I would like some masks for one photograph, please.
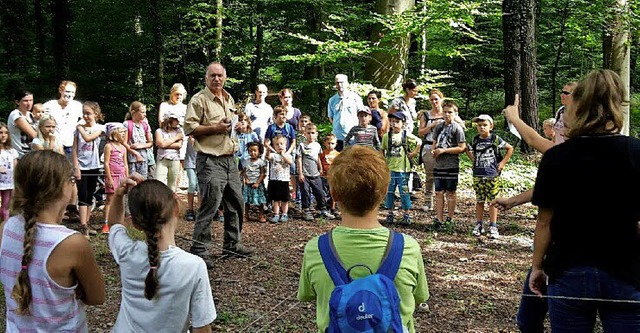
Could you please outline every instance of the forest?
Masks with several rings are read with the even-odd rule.
[[[638,65],[638,4],[636,0],[568,0],[561,2],[546,0],[397,0],[358,1],[294,0],[136,1],[108,0],[1,0],[3,10],[0,14],[1,29],[0,88],[5,97],[0,100],[0,112],[3,120],[14,107],[13,90],[23,87],[33,91],[35,103],[56,98],[58,83],[65,78],[78,84],[77,99],[98,101],[106,112],[108,121],[121,119],[132,101],[139,100],[149,105],[150,115],[168,95],[169,87],[176,82],[184,83],[190,96],[202,88],[205,66],[212,61],[220,61],[226,66],[229,79],[226,86],[239,104],[248,101],[256,84],[265,83],[273,95],[286,86],[295,92],[295,105],[318,122],[325,122],[326,102],[333,93],[333,76],[345,72],[361,96],[374,87],[381,89],[386,99],[397,96],[403,79],[414,78],[420,83],[423,94],[437,86],[460,106],[462,118],[469,119],[477,113],[497,114],[518,90],[530,90],[523,104],[523,119],[536,127],[559,106],[559,92],[565,82],[578,79],[594,68],[615,68],[616,37],[623,35],[622,44],[626,49],[632,96],[640,77]],[[424,99],[418,106],[426,109],[429,103]],[[278,99],[274,96],[267,101],[275,104]]]

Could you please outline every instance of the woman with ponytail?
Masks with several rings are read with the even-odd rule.
[[[86,313],[86,305],[99,305],[105,301],[105,283],[89,242],[79,233],[65,227],[61,222],[66,206],[76,194],[76,187],[71,165],[64,156],[49,150],[26,153],[14,169],[14,191],[11,205],[14,215],[0,226],[0,282],[4,285],[6,308],[6,332],[88,332]]]
[[[120,268],[122,287],[122,299],[119,313],[112,332],[184,332],[191,327],[191,332],[211,332],[210,324],[217,317],[206,265],[203,259],[177,247],[175,241],[175,230],[182,213],[179,200],[168,186],[157,180],[144,180],[141,175],[135,173],[121,183],[114,194],[108,219],[110,228],[109,247]],[[145,234],[146,241],[133,240],[128,234],[126,229],[131,225]],[[132,223],[124,220],[124,196],[127,192]]]

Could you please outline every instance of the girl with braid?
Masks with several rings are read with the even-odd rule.
[[[113,196],[108,220],[110,225],[109,244],[112,253],[120,268],[122,287],[122,299],[119,313],[112,332],[184,332],[191,327],[191,332],[211,332],[210,325],[217,316],[206,265],[203,259],[177,247],[175,241],[175,230],[182,215],[179,199],[168,186],[157,180],[144,180],[141,175],[134,173],[120,183]],[[146,242],[132,239],[126,231],[131,224],[145,234]],[[132,223],[124,219],[124,196],[127,192]]]
[[[14,169],[14,189],[11,208],[16,214],[0,226],[0,281],[4,287],[6,307],[6,332],[88,332],[86,313],[86,305],[101,305],[105,299],[105,283],[89,242],[81,234],[62,225],[62,218],[67,205],[76,194],[76,187],[71,165],[64,156],[49,150],[39,150],[25,154]]]

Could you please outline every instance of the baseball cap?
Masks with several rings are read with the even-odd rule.
[[[106,126],[107,136],[110,136],[112,132],[113,131],[121,128],[125,128],[123,124],[124,123],[116,122],[110,122],[105,125]]]
[[[370,108],[366,106],[362,107],[364,108],[359,108],[357,112],[357,113],[361,113],[362,112],[366,113],[370,115],[372,114]]]
[[[400,120],[404,122],[406,121],[406,116],[403,112],[397,111],[396,112],[388,114],[388,117],[392,117]]]
[[[488,121],[492,124],[493,124],[493,120],[492,117],[486,114],[482,114],[478,116],[473,118],[472,121],[473,122],[484,121],[484,120]]]

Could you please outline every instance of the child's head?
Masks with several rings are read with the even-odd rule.
[[[254,141],[252,141],[248,143],[247,142],[246,147],[247,151],[250,157],[250,158],[255,159],[259,158],[263,153],[263,146],[260,142]]]
[[[478,116],[473,118],[472,121],[476,124],[476,128],[479,134],[483,137],[485,137],[489,135],[494,126],[492,117],[486,114],[482,114]]]
[[[365,126],[369,125],[372,118],[372,114],[370,109],[369,108],[369,107],[364,106],[364,107],[358,110],[357,115],[359,122],[359,126]]]
[[[91,101],[85,101],[83,104],[83,118],[87,124],[94,123],[98,121],[103,121],[103,114],[101,113],[101,109],[98,103]]]
[[[180,83],[176,83],[171,87],[169,97],[169,103],[173,105],[175,105],[183,102],[183,101],[186,96],[186,90],[184,86]]]
[[[555,138],[555,132],[554,127],[556,123],[556,119],[554,118],[548,118],[543,121],[543,131],[545,136],[551,139]]]
[[[372,108],[377,109],[379,106],[381,96],[381,92],[377,90],[371,90],[367,95],[367,102],[369,107]]]
[[[135,101],[130,104],[129,111],[126,116],[125,120],[129,120],[130,119],[134,121],[135,122],[139,122],[143,120],[146,116],[146,106],[142,103],[138,101]]]
[[[76,194],[75,178],[73,177],[72,166],[63,155],[50,150],[36,150],[26,154],[21,158],[14,171],[14,188],[11,203],[11,209],[14,213],[23,215],[25,222],[25,231],[23,245],[22,268],[17,277],[17,281],[10,296],[18,303],[17,314],[28,314],[32,298],[28,269],[33,257],[34,245],[36,230],[37,215],[45,210],[60,209],[60,217],[65,206]]]
[[[38,123],[39,130],[42,136],[42,138],[49,138],[55,131],[57,124],[56,120],[53,116],[49,114],[44,114],[40,119]]]
[[[276,124],[281,125],[283,125],[286,121],[286,109],[281,106],[275,106],[273,110],[273,120]]]
[[[378,152],[368,147],[355,145],[345,150],[333,160],[331,167],[328,172],[328,178],[330,190],[332,195],[339,204],[342,211],[349,214],[357,216],[363,216],[376,209],[385,197],[390,180],[390,170],[385,161],[384,157]],[[368,195],[361,195],[364,193]]]
[[[181,216],[181,207],[177,197],[171,189],[160,181],[152,179],[141,182],[129,191],[128,200],[133,225],[145,233],[148,250],[148,257],[150,269],[145,280],[145,289],[144,294],[147,299],[151,300],[155,296],[158,285],[158,270],[160,262],[160,254],[157,245],[161,234],[161,230],[169,223],[177,223],[178,216]]]
[[[111,141],[117,142],[124,143],[126,136],[125,138],[126,133],[126,129],[122,123],[116,122],[111,122],[106,125],[107,133],[108,140]]]
[[[287,147],[287,138],[280,134],[279,134],[272,139],[273,145],[273,147],[277,153],[281,153],[285,151]]]
[[[314,123],[310,123],[306,125],[304,134],[307,141],[308,142],[315,142],[317,141],[318,133],[317,127]]]
[[[406,120],[406,117],[404,113],[400,111],[397,111],[389,114],[388,117],[391,129],[394,133],[399,133],[402,131],[404,124]]]
[[[10,149],[11,147],[11,139],[8,131],[8,127],[6,123],[2,122],[0,122],[0,148],[3,149]]]
[[[324,143],[325,149],[332,151],[335,150],[335,149],[337,145],[337,138],[334,133],[329,133],[325,138]]]
[[[452,101],[449,101],[445,102],[443,107],[444,117],[445,123],[450,124],[455,118],[455,117],[458,113],[458,108],[456,104]]]
[[[32,112],[33,117],[35,121],[39,121],[42,116],[44,113],[45,109],[43,104],[41,103],[37,103],[33,105]]]
[[[166,132],[171,132],[175,130],[179,127],[179,122],[178,115],[172,112],[168,112],[165,116],[164,120],[162,121],[161,126],[162,130]]]
[[[310,122],[311,124],[311,119],[310,115],[306,114],[302,114],[300,118],[299,125],[299,130],[303,130]]]
[[[245,113],[241,111],[239,112],[238,113],[238,118],[239,132],[244,133],[250,133],[252,130],[252,126],[250,117]]]

